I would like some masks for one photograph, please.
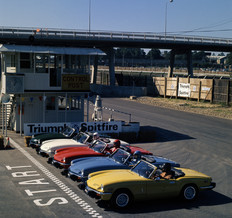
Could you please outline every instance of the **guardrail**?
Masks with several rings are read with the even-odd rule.
[[[130,113],[124,112],[114,109],[107,107],[102,106],[102,109],[107,110],[111,112],[110,119],[114,118],[113,117],[113,112],[114,112],[122,114],[129,116],[128,122],[131,122],[132,118],[131,119],[132,115]],[[90,106],[95,107],[95,105],[90,103],[89,104]]]
[[[127,32],[119,32],[113,31],[115,32],[109,31],[110,32],[102,31],[95,31],[73,30],[58,29],[48,28],[29,28],[7,27],[0,27],[0,37],[4,35],[9,34],[18,36],[23,35],[38,35],[42,37],[54,36],[57,37],[70,37],[74,38],[83,37],[95,39],[96,38],[101,39],[108,39],[137,40],[152,40],[182,42],[208,43],[215,44],[225,44],[229,45],[232,44],[232,39],[228,38],[221,38],[207,37],[195,36],[173,35],[165,35],[153,33]]]

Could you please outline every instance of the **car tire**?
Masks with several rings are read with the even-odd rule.
[[[181,198],[186,201],[192,201],[196,199],[198,195],[198,189],[194,184],[191,184],[184,186],[181,192]]]
[[[126,190],[119,190],[115,192],[112,196],[110,202],[112,207],[113,206],[115,208],[121,208],[119,209],[127,208],[133,201],[133,197],[130,191]]]

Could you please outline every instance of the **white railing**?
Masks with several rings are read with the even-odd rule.
[[[44,38],[53,36],[62,38],[63,37],[80,38],[80,37],[84,38],[88,38],[95,39],[95,38],[102,39],[107,39],[116,40],[120,39],[125,40],[142,40],[144,41],[149,40],[164,41],[183,42],[200,43],[204,44],[208,43],[213,44],[232,44],[232,38],[220,38],[196,36],[176,35],[165,35],[153,33],[126,32],[119,32],[113,31],[115,32],[109,31],[110,32],[102,31],[96,31],[74,30],[57,29],[49,28],[28,28],[6,27],[0,27],[0,37],[6,35],[18,36],[29,35],[27,36],[33,35],[40,36]]]

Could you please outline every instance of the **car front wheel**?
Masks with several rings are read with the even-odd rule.
[[[125,190],[120,190],[122,191],[116,191],[113,195],[111,199],[111,204],[113,207],[120,208],[125,208],[127,207],[132,203],[133,199],[132,195],[129,191]]]
[[[194,185],[187,185],[182,189],[181,196],[182,198],[187,201],[192,201],[196,199],[198,194],[198,190],[196,186]]]

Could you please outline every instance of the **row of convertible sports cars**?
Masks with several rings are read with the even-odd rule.
[[[120,140],[98,135],[98,133],[90,133],[83,130],[76,131],[75,129],[68,127],[61,133],[48,133],[36,135],[31,138],[29,145],[36,150],[38,154],[48,158],[48,163],[52,164],[58,168],[63,169],[62,174],[68,176],[73,180],[79,182],[79,188],[83,190],[90,196],[103,201],[108,201],[112,207],[123,209],[127,207],[136,201],[175,197],[179,197],[187,201],[191,201],[196,199],[200,191],[205,190],[211,190],[216,186],[211,177],[197,171],[185,168],[181,168],[179,163],[163,157],[156,156],[144,149],[136,146],[132,146],[128,143]]]

